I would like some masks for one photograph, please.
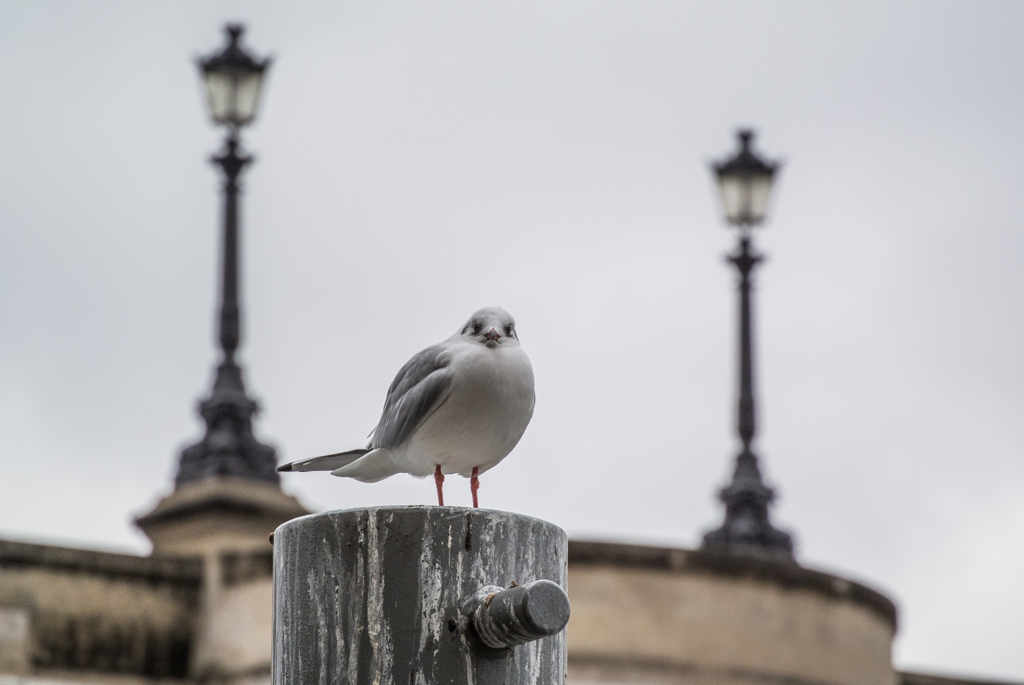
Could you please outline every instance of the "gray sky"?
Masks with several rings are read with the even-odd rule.
[[[0,3],[0,514],[0,536],[145,552],[146,541],[128,522],[169,490],[179,448],[201,434],[194,407],[211,383],[219,205],[217,175],[204,161],[221,140],[206,118],[192,58],[220,46],[223,21],[247,21],[249,46],[276,55],[259,120],[244,140],[259,160],[246,177],[243,211],[244,360],[250,390],[266,408],[257,429],[287,460],[362,445],[394,373],[412,353],[451,334],[477,307],[499,303],[515,315],[538,379],[534,421],[514,454],[482,479],[481,503],[551,519],[575,537],[691,545],[723,515],[712,494],[727,480],[734,452],[734,282],[722,258],[735,238],[722,224],[706,163],[732,150],[737,125],[754,125],[763,152],[786,159],[771,220],[756,239],[770,258],[758,276],[757,322],[761,452],[767,477],[781,493],[774,521],[795,533],[801,563],[864,581],[895,598],[902,614],[895,659],[900,667],[1024,679],[1024,363],[1021,356],[1024,226],[1024,5],[1017,3],[607,3],[552,3]],[[314,509],[433,502],[433,484],[400,475],[375,486],[298,473],[284,485]],[[455,478],[446,492],[454,504],[469,503],[469,484]]]

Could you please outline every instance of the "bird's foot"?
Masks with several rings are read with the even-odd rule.
[[[473,505],[473,508],[479,508],[478,501],[479,478],[478,477],[478,467],[474,467],[472,471],[471,482],[471,489]]]
[[[438,506],[444,506],[443,495],[443,490],[444,476],[441,471],[441,467],[438,463],[436,466],[434,475],[438,500]]]

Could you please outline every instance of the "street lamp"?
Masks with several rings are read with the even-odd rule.
[[[229,42],[222,51],[198,61],[206,89],[211,117],[215,123],[236,129],[249,123],[255,118],[264,75],[271,62],[269,58],[261,60],[254,58],[238,44],[245,28],[238,24],[229,24],[224,28]]]
[[[741,149],[732,157],[712,165],[718,184],[724,212],[727,222],[740,227],[750,227],[760,224],[765,218],[775,172],[781,165],[763,160],[752,151],[754,131],[744,129],[737,132]]]
[[[753,367],[752,300],[752,271],[763,258],[752,246],[751,229],[762,222],[766,216],[774,176],[780,165],[760,158],[752,149],[754,134],[752,130],[739,130],[738,135],[740,149],[734,156],[712,165],[718,184],[726,221],[740,229],[738,249],[728,256],[728,261],[736,267],[739,275],[740,309],[740,380],[737,430],[743,446],[737,458],[731,483],[720,491],[719,498],[726,506],[725,522],[719,528],[704,534],[704,548],[793,558],[793,541],[789,534],[774,528],[770,522],[768,509],[775,497],[775,492],[764,484],[752,445],[756,430]]]
[[[241,153],[240,129],[253,121],[256,115],[263,78],[270,64],[270,59],[257,59],[240,46],[244,26],[229,23],[225,28],[228,43],[221,51],[197,62],[204,82],[211,117],[215,124],[226,126],[224,149],[210,160],[224,172],[224,186],[222,261],[219,321],[219,340],[223,355],[210,396],[200,403],[200,412],[207,424],[203,440],[183,450],[175,485],[217,476],[231,476],[277,483],[276,454],[273,448],[258,441],[253,434],[252,419],[259,407],[246,393],[240,368],[234,359],[240,340],[238,251],[239,233],[238,218],[239,176],[253,158]]]
[[[256,60],[238,44],[245,28],[237,24],[228,24],[225,28],[228,43],[222,51],[198,62],[207,93],[210,115],[214,122],[227,127],[224,152],[211,160],[224,172],[224,255],[220,326],[220,340],[227,359],[232,360],[239,343],[238,272],[238,213],[239,177],[252,158],[240,153],[239,130],[253,121],[256,113],[263,77],[270,63],[270,59]]]

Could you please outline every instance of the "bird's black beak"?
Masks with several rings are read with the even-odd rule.
[[[496,341],[502,336],[493,327],[484,336],[488,342]]]

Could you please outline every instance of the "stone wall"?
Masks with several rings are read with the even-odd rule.
[[[272,621],[272,553],[268,544],[261,552],[226,552],[216,557],[145,557],[4,541],[0,541],[0,685],[36,682],[90,682],[111,685],[137,685],[141,683],[196,681],[254,685],[269,683]]]
[[[187,677],[202,572],[197,560],[151,558],[5,541],[0,541],[0,667],[6,673],[55,675],[66,672],[177,679]]]
[[[273,555],[269,544],[265,542],[265,552],[223,552],[215,558],[206,557],[208,564],[215,572],[207,572],[207,584],[204,591],[204,608],[199,625],[193,661],[193,675],[203,680],[230,681],[236,684],[269,681],[271,669],[273,601]]]
[[[895,629],[895,608],[887,598],[857,583],[776,560],[686,550],[570,542],[570,568],[569,681],[575,685],[590,683],[658,683],[742,685],[779,682],[827,685],[896,685],[897,679],[891,663],[891,644]]]
[[[662,685],[988,685],[987,681],[893,671],[890,650],[896,623],[895,607],[886,597],[858,583],[784,562],[686,550],[570,541],[569,546],[569,685],[655,684]],[[46,685],[80,683],[107,685],[180,685],[187,682],[269,685],[272,617],[271,548],[208,552],[201,557],[141,557],[0,540],[0,685]]]

